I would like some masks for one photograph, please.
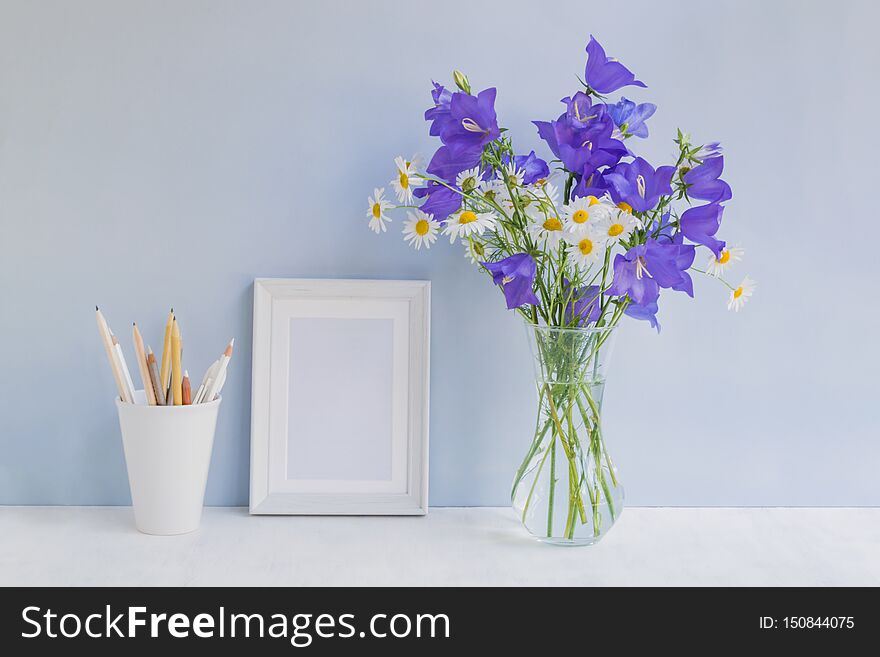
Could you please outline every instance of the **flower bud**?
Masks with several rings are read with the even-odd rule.
[[[465,74],[458,70],[454,70],[453,75],[454,81],[458,88],[462,91],[469,94],[471,93],[471,89],[469,81]]]

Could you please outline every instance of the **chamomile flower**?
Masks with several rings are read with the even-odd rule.
[[[478,188],[481,182],[482,173],[479,167],[475,167],[461,172],[456,176],[455,185],[461,190],[466,193],[472,192]]]
[[[413,189],[422,185],[424,181],[418,174],[415,167],[415,162],[405,160],[402,156],[398,156],[394,161],[397,168],[397,175],[396,179],[392,180],[391,184],[394,189],[398,199],[401,204],[411,204],[413,201]]]
[[[546,248],[553,249],[557,247],[563,235],[563,224],[557,216],[550,215],[543,215],[536,219],[533,218],[528,227],[528,232],[540,247],[546,244]]]
[[[511,162],[503,166],[497,175],[512,188],[522,187],[525,173],[522,169],[518,169],[514,163]]]
[[[630,213],[619,211],[613,211],[608,213],[608,218],[600,222],[597,227],[601,229],[604,241],[609,245],[613,245],[629,238],[632,233],[639,225],[638,220]]]
[[[495,216],[491,213],[478,213],[471,210],[463,210],[448,217],[443,233],[450,236],[450,243],[454,243],[457,238],[464,238],[476,235],[482,235],[485,230],[493,228],[496,222]]]
[[[366,216],[370,218],[369,224],[369,228],[378,234],[387,230],[386,223],[392,220],[384,212],[394,206],[384,197],[384,188],[376,188],[372,197],[368,197],[368,210]]]
[[[520,188],[512,190],[516,200],[515,200],[504,190],[505,194],[502,200],[502,205],[508,213],[513,213],[517,208],[530,219],[535,220],[543,219],[545,214],[544,206],[541,202],[542,198],[534,195],[528,190]]]
[[[485,199],[491,204],[499,205],[508,197],[506,188],[501,180],[496,178],[480,182],[477,188],[477,195]]]
[[[609,219],[611,211],[607,205],[594,196],[579,197],[566,206],[564,215],[566,232],[573,233],[583,232],[591,227]]]
[[[716,258],[714,254],[711,254],[706,266],[706,273],[711,276],[718,278],[726,269],[742,259],[744,255],[744,249],[734,246],[722,250],[720,257]]]
[[[727,306],[727,310],[733,310],[738,312],[752,295],[756,287],[756,283],[747,276],[746,276],[740,284],[740,285],[731,291]]]
[[[558,207],[559,193],[558,187],[550,183],[545,182],[544,184],[536,184],[530,187],[529,192],[543,203]]]
[[[471,263],[476,265],[486,260],[485,244],[481,241],[472,237],[461,240],[465,251],[464,257]]]
[[[604,256],[605,248],[602,234],[594,227],[589,229],[572,233],[572,232],[565,233],[564,240],[569,244],[568,252],[572,258],[581,268],[586,269],[595,264],[601,264]]]
[[[433,220],[432,215],[427,214],[419,210],[412,212],[408,212],[408,218],[403,227],[403,235],[406,242],[418,250],[424,245],[426,249],[430,248],[431,244],[436,241],[439,231],[439,224]]]

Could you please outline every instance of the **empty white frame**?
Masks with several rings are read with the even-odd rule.
[[[254,290],[250,513],[260,514],[424,515],[428,506],[428,423],[430,320],[430,283],[426,281],[282,279],[255,279]]]

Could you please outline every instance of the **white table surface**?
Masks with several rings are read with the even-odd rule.
[[[507,508],[434,508],[427,517],[251,517],[243,508],[207,508],[199,532],[175,537],[152,537],[136,532],[130,507],[0,507],[0,586],[27,585],[661,585],[880,585],[880,508],[628,508],[612,532],[596,547],[565,548],[543,545],[527,537]]]

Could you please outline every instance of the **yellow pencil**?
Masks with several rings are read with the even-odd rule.
[[[156,399],[149,372],[149,368],[142,338],[136,323],[133,323],[133,327],[132,332],[136,355],[137,362],[144,388],[146,401],[148,405],[156,405]]]
[[[175,318],[172,325],[171,342],[171,389],[173,400],[173,405],[182,405],[182,380],[181,357],[181,337],[178,323]]]
[[[169,384],[171,357],[171,340],[172,326],[174,319],[173,308],[171,308],[166,324],[160,370],[160,376],[163,389],[167,389]]]

